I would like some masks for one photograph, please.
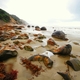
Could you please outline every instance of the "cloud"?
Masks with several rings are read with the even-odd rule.
[[[70,27],[72,23],[78,24],[76,23],[78,22],[73,22],[80,19],[80,10],[79,8],[80,4],[79,6],[80,1],[78,0],[0,0],[0,6],[5,9],[8,13],[13,14],[27,21],[27,22],[32,24],[34,25],[38,24],[36,25],[68,25],[68,27],[70,23]]]
[[[66,1],[62,0],[23,0],[25,1],[21,0],[15,0],[17,1],[13,0],[9,0],[8,4],[7,5],[8,9],[7,10],[11,13],[15,14],[26,20],[31,21],[32,20],[34,22],[39,22],[46,21],[46,22],[51,19],[57,20],[55,19],[60,20],[67,20],[72,18],[72,14],[68,11],[66,7],[67,6],[67,2],[70,0],[64,0]],[[24,14],[23,16],[21,15]]]
[[[68,8],[71,13],[75,16],[73,20],[78,21],[80,21],[80,0],[71,0],[71,2]]]
[[[6,9],[7,5],[6,7],[6,3],[9,1],[7,0],[0,0],[0,8],[5,9]]]

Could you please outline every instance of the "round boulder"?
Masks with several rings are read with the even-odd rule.
[[[30,28],[30,25],[26,26],[29,28]]]
[[[41,30],[47,30],[46,27],[41,27]]]
[[[40,27],[39,26],[35,26],[35,30],[40,31]]]
[[[66,35],[63,31],[54,31],[51,36],[55,38],[56,38],[64,40],[68,40],[66,37],[65,39]]]

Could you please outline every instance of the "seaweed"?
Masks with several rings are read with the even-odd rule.
[[[10,72],[6,72],[6,66],[8,66],[2,63],[0,63],[0,80],[13,80],[17,79],[17,75],[18,71],[11,69],[11,71]]]

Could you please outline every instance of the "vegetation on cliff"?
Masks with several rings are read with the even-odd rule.
[[[5,22],[10,22],[10,17],[9,13],[8,13],[5,11],[1,9],[0,10],[0,20],[4,21]]]
[[[17,24],[22,24],[26,25],[27,23],[27,22],[21,19],[15,15],[10,14],[8,13],[4,10],[0,9],[0,20],[6,23],[11,22],[12,18]]]

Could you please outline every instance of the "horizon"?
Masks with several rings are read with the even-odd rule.
[[[35,1],[31,0],[15,0],[17,1],[13,0],[4,0],[0,1],[0,8],[6,11],[11,14],[13,14],[24,20],[28,23],[32,25],[45,26],[51,26],[55,27],[53,26],[64,27],[80,27],[80,0],[33,0]]]

